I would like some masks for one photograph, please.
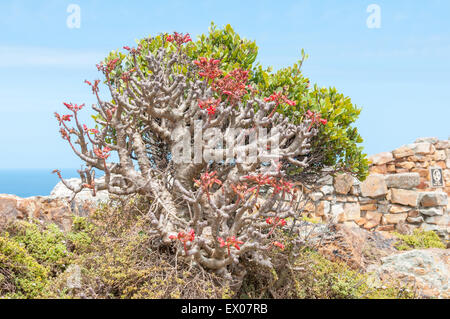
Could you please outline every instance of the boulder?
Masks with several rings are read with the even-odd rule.
[[[368,157],[369,161],[374,165],[382,165],[393,161],[394,159],[394,158],[391,152],[383,152]]]
[[[96,203],[105,202],[109,199],[109,195],[108,191],[104,190],[96,192],[96,196],[94,197],[90,189],[85,188],[80,192],[76,195],[75,200],[78,202],[82,202],[87,201]],[[50,194],[49,198],[62,198],[69,199],[74,193],[69,189],[60,181],[53,189]],[[68,179],[64,180],[70,185],[73,186],[77,186],[81,184],[81,179],[77,178],[73,178],[72,179]],[[96,183],[101,183],[105,181],[103,176],[102,178],[96,179]]]
[[[436,137],[421,137],[423,138],[419,138],[415,140],[415,143],[428,143],[435,144],[440,140]]]
[[[422,215],[431,216],[439,216],[443,215],[443,211],[442,209],[434,208],[430,208],[426,209],[421,209],[419,210]]]
[[[432,154],[435,152],[435,148],[433,144],[428,142],[417,142],[419,143],[415,143],[407,145],[407,147],[411,148],[417,156],[418,155],[425,155]]]
[[[394,188],[390,188],[390,199],[392,203],[415,207],[418,205],[418,200],[419,194],[417,191],[401,189]]]
[[[410,148],[406,146],[403,146],[393,151],[392,153],[394,157],[395,158],[397,159],[406,157],[415,155],[414,154],[414,151]]]
[[[422,207],[447,206],[448,202],[448,198],[446,193],[442,192],[424,192],[426,193],[421,193],[419,198],[419,202]]]
[[[361,270],[365,270],[369,265],[380,263],[381,258],[390,255],[396,251],[394,247],[396,240],[392,235],[375,231],[368,231],[357,226],[353,227],[347,226],[342,224],[338,224],[331,227],[329,231],[323,235],[318,248],[319,251],[330,260],[344,262],[354,269]]]
[[[450,299],[450,250],[432,248],[434,249],[413,250],[395,254],[381,258],[382,264],[374,270],[377,275],[382,281],[387,280],[395,280],[404,285],[408,285],[417,289],[417,297],[428,298],[435,298]]]
[[[417,187],[420,183],[420,175],[417,173],[401,173],[397,174],[391,174],[386,176],[385,178],[386,184],[388,188],[392,188],[411,189]]]
[[[334,187],[337,194],[347,195],[350,191],[352,187],[354,184],[354,177],[349,174],[338,174],[334,179]]]
[[[374,174],[368,176],[365,181],[361,183],[361,192],[363,197],[372,197],[372,198],[386,195],[388,192],[387,186],[383,175]]]
[[[359,203],[345,203],[344,207],[344,211],[345,221],[354,221],[358,220],[361,216],[360,215],[360,207]]]

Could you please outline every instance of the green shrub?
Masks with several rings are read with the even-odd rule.
[[[6,233],[0,236],[0,298],[34,298],[39,297],[47,285],[48,279],[48,272],[46,268],[38,263],[38,262],[26,249],[24,244],[16,241],[9,236],[10,235]]]
[[[255,268],[255,272],[248,275],[240,292],[242,298],[263,298],[316,299],[407,299],[414,298],[413,287],[399,288],[403,286],[393,283],[382,283],[375,280],[373,274],[367,273],[361,273],[352,269],[344,263],[331,261],[313,250],[304,248],[291,264],[285,255],[280,254],[276,257],[279,261],[269,272],[267,269]]]
[[[34,259],[53,273],[57,273],[64,270],[70,262],[71,254],[67,248],[65,234],[54,224],[50,224],[45,227],[32,223],[21,221],[17,221],[8,228],[8,230],[13,236],[14,241],[23,245],[26,250]]]
[[[81,271],[81,289],[67,290],[67,283],[68,273],[61,273],[51,284],[51,295],[60,298],[70,297],[75,298],[87,297],[92,298],[143,298],[147,299],[160,298],[216,298],[229,297],[230,293],[228,287],[221,284],[221,278],[207,272],[200,268],[178,259],[172,246],[163,245],[155,238],[147,233],[150,222],[142,212],[148,210],[148,200],[139,196],[126,199],[117,199],[102,207],[93,215],[91,220],[77,218],[72,230],[76,235],[85,234],[82,241],[89,244],[81,249],[77,249],[72,264],[77,265]]]
[[[437,234],[433,231],[426,231],[419,229],[415,229],[411,235],[407,235],[396,233],[394,233],[399,239],[395,246],[399,250],[421,249],[432,248],[440,248],[445,249],[446,247],[442,242]]]

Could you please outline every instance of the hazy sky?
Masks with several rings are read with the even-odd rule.
[[[450,137],[450,1],[377,0],[333,1],[318,0],[310,1],[233,1],[122,1],[92,0],[14,1],[2,0],[0,6],[0,168],[63,168],[78,167],[80,162],[58,134],[58,126],[53,116],[53,111],[64,112],[63,101],[90,104],[94,102],[89,88],[83,83],[85,79],[93,80],[99,77],[95,65],[111,50],[134,44],[135,39],[161,32],[189,32],[193,38],[207,31],[211,21],[220,26],[230,23],[241,36],[255,40],[260,48],[259,61],[264,65],[271,65],[277,68],[290,65],[298,60],[302,47],[310,56],[303,69],[306,76],[321,86],[335,86],[363,110],[357,125],[365,141],[363,144],[368,154],[391,150],[423,136]],[[66,23],[69,4],[78,4],[81,10],[81,28],[69,28]],[[381,28],[368,28],[366,21],[370,14],[366,8],[371,4],[377,4],[381,10]],[[86,119],[90,112],[83,112]]]

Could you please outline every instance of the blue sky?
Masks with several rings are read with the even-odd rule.
[[[310,56],[303,69],[306,76],[321,86],[334,86],[363,109],[357,125],[365,141],[363,145],[368,154],[391,150],[423,136],[436,136],[443,139],[450,137],[450,1],[414,1],[410,0],[368,1],[327,1],[323,0],[307,1],[141,1],[73,0],[69,1],[3,0],[0,5],[0,168],[66,168],[79,167],[80,162],[58,134],[58,127],[53,115],[54,111],[64,112],[63,101],[89,104],[94,103],[90,89],[82,82],[100,77],[95,66],[109,51],[133,44],[135,39],[161,32],[189,32],[193,38],[207,31],[211,21],[220,26],[230,23],[243,37],[256,40],[260,48],[259,61],[264,65],[271,65],[277,68],[291,64],[298,60],[302,47]],[[81,28],[71,30],[66,24],[68,6],[73,3],[81,7]],[[365,22],[370,14],[366,10],[369,4],[377,4],[381,9],[381,28],[369,29]],[[84,112],[84,118],[89,119],[89,112]]]

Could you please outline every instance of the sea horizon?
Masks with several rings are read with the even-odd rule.
[[[48,196],[60,180],[56,174],[52,174],[53,169],[39,168],[35,169],[31,168],[18,168],[6,169],[0,168],[0,194],[9,194],[18,196],[23,198],[35,196]],[[65,169],[60,169],[63,179],[75,178],[79,178],[77,170],[80,168],[67,168]]]

